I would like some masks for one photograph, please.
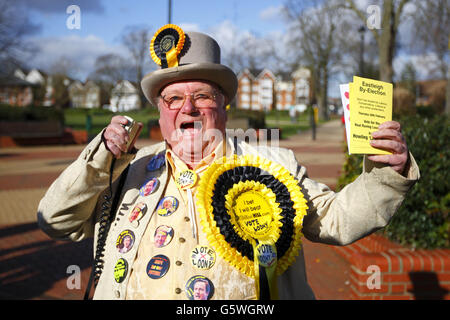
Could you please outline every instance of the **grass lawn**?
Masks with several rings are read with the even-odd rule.
[[[91,119],[90,129],[88,131],[89,136],[94,136],[101,132],[110,122],[115,113],[106,110],[96,109],[67,109],[64,111],[65,125],[75,130],[87,130],[87,120],[90,115]],[[144,124],[140,137],[148,137],[149,134],[147,125],[149,120],[157,120],[159,117],[159,113],[155,110],[147,110],[143,110],[117,113],[117,114],[129,116],[135,120]]]
[[[287,111],[272,111],[266,115],[266,126],[273,128],[280,128],[282,132],[282,139],[283,139],[301,132],[308,130],[310,127],[310,121],[308,113],[305,112],[298,115],[293,123]]]
[[[65,126],[69,127],[75,130],[87,130],[87,119],[90,117],[91,124],[88,132],[89,136],[95,136],[110,123],[111,118],[116,114],[107,110],[97,109],[66,109],[64,112]],[[308,130],[310,127],[310,121],[307,113],[299,114],[296,122],[292,122],[287,112],[277,112],[273,111],[265,115],[265,120],[267,128],[280,128],[282,132],[282,138],[286,138],[298,133],[298,132]],[[149,137],[148,126],[148,120],[157,120],[159,117],[159,112],[155,109],[147,109],[143,110],[117,113],[118,114],[130,116],[135,120],[144,124],[143,130],[140,137]]]

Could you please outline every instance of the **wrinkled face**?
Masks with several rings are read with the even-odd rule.
[[[164,87],[161,93],[161,97],[168,97],[176,96],[185,98],[184,103],[180,109],[174,110],[169,109],[169,108],[162,98],[159,99],[160,119],[159,121],[162,134],[164,138],[168,143],[173,151],[180,157],[190,155],[198,161],[209,154],[218,144],[224,137],[227,117],[225,106],[225,98],[217,86],[208,82],[191,80],[193,81],[187,81],[175,82]],[[215,97],[211,106],[207,108],[196,108],[190,94],[197,95],[195,94],[210,93]]]

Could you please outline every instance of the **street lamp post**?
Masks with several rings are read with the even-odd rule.
[[[168,24],[171,24],[172,8],[172,1],[170,0],[168,0]]]
[[[365,27],[362,25],[358,30],[358,31],[360,34],[360,48],[359,67],[359,73],[361,77],[364,76],[364,41],[365,31]]]

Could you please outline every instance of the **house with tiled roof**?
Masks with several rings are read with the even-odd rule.
[[[114,112],[120,112],[140,109],[141,103],[139,95],[138,84],[132,82],[127,80],[122,80],[117,83],[115,87],[111,90],[110,105],[110,110]]]
[[[310,77],[310,71],[305,68],[300,68],[292,73],[280,73],[275,76],[273,72],[267,69],[244,69],[238,75],[238,88],[236,102],[237,108],[264,111],[269,111],[274,109],[281,110],[288,110],[294,106],[299,111],[303,111],[310,102],[311,98]]]
[[[37,105],[48,106],[53,106],[55,103],[55,97],[54,78],[50,75],[43,71],[39,69],[34,68],[30,70],[18,68],[14,72],[14,76],[29,82],[33,84],[35,92],[33,104]],[[66,76],[63,82],[66,88],[73,80]]]
[[[31,89],[35,86],[31,82],[21,79],[14,75],[0,75],[0,104],[7,104],[12,106],[23,107],[31,105],[33,102],[33,90]]]
[[[268,69],[245,69],[238,74],[237,108],[246,109],[264,111],[271,111],[274,107],[274,88],[276,79],[274,74]]]
[[[102,91],[101,86],[92,80],[87,80],[84,84],[77,80],[69,84],[68,90],[71,108],[89,108],[87,109],[96,108],[100,108],[102,105]]]

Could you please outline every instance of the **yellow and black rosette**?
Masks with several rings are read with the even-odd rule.
[[[212,164],[205,172],[200,181],[197,192],[197,206],[200,216],[203,229],[211,246],[215,248],[217,254],[227,261],[234,267],[248,276],[255,278],[256,291],[258,299],[277,299],[276,275],[280,275],[293,263],[301,248],[302,226],[307,209],[306,201],[297,180],[283,166],[266,159],[249,155],[241,156],[234,155],[230,158],[222,158]]]
[[[182,50],[185,43],[185,39],[186,37],[184,32],[181,28],[176,25],[172,24],[167,24],[159,29],[154,35],[151,41],[150,46],[150,51],[152,59],[155,63],[159,65],[163,68],[174,67],[178,66],[178,57]]]

